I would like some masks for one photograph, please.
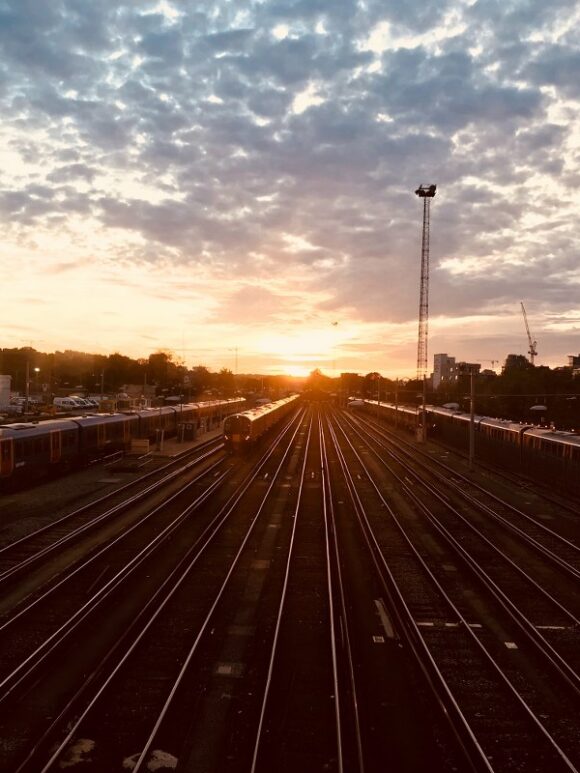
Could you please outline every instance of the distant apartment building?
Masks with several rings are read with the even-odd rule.
[[[434,354],[434,370],[432,378],[433,388],[437,389],[441,383],[450,383],[456,380],[456,363],[454,357],[449,357],[446,353]]]
[[[432,376],[433,386],[434,389],[447,385],[457,383],[459,380],[471,375],[479,375],[481,370],[481,364],[461,361],[457,362],[454,357],[450,357],[446,354],[436,354],[434,357],[434,371]],[[494,374],[493,371],[489,371]]]
[[[457,381],[459,378],[473,374],[475,376],[479,375],[481,368],[481,364],[477,363],[459,362],[456,365],[456,372],[455,377]]]
[[[11,383],[12,377],[9,375],[0,375],[0,407],[4,407],[10,405]]]
[[[578,356],[572,355],[568,356],[569,363],[568,367],[571,368],[574,375],[580,374],[580,353]]]

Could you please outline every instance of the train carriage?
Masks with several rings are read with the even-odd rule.
[[[225,416],[236,411],[246,403],[245,398],[231,398],[227,399],[206,401],[143,409],[130,413],[139,417],[135,437],[155,440],[158,432],[162,429],[166,436],[176,435],[180,424],[193,424],[197,430],[206,431],[218,426]]]
[[[1,428],[0,431],[0,479],[9,477],[13,474],[14,468],[14,438],[11,436],[3,436]]]
[[[110,414],[92,414],[55,419],[36,423],[8,423],[0,426],[0,482],[3,489],[40,478],[52,472],[60,471],[106,455],[110,452],[129,448],[133,438],[157,439],[159,430],[163,430],[166,435],[176,435],[179,424],[192,424],[198,428],[209,429],[217,425],[224,417],[245,405],[245,398],[238,397],[225,399]]]
[[[580,494],[580,435],[569,432],[557,431],[524,423],[475,415],[474,422],[475,453],[478,458],[505,469],[524,473],[541,482],[560,485],[576,494]],[[426,405],[428,435],[456,447],[465,453],[468,449],[471,418],[469,414],[455,409]],[[364,411],[371,417],[377,416],[389,423],[411,431],[419,426],[422,411],[420,407],[395,405],[388,403],[379,403],[375,400],[365,400]]]
[[[522,465],[525,470],[537,477],[546,478],[556,485],[562,485],[570,489],[580,496],[580,436],[570,432],[561,431],[543,427],[528,427],[522,436]]]
[[[418,425],[418,409],[413,406],[380,402],[374,400],[364,399],[361,410],[370,416],[378,416],[380,420],[411,432],[415,432]]]
[[[522,467],[522,434],[530,427],[528,425],[501,419],[497,419],[486,417],[478,417],[477,432],[475,443],[475,454],[481,459],[492,464],[499,464],[502,468],[517,471]],[[466,449],[469,443],[469,434],[467,434],[465,444]]]
[[[262,436],[273,426],[292,411],[296,406],[299,395],[294,395],[278,401],[266,404],[240,413],[236,413],[226,417],[223,423],[223,430],[224,446],[228,452],[237,452],[255,445]]]
[[[78,429],[71,419],[56,419],[40,423],[14,423],[0,426],[0,457],[1,461],[0,476],[4,481],[9,480],[15,483],[34,480],[73,465],[79,456],[79,442]]]
[[[79,429],[79,454],[83,460],[97,458],[110,452],[128,449],[135,431],[138,420],[137,416],[122,414],[111,414],[107,415],[94,415],[70,419]]]
[[[163,430],[167,436],[177,433],[177,417],[179,410],[173,406],[161,406],[157,408],[149,408],[141,409],[136,411],[124,412],[125,415],[136,417],[135,431],[134,438],[145,439],[155,440],[158,432]]]
[[[205,401],[196,404],[198,424],[198,428],[205,428],[209,430],[219,426],[226,417],[243,409],[247,401],[242,397],[236,397],[219,400]]]

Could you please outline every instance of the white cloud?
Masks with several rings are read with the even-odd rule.
[[[575,35],[580,11],[568,2],[514,4],[451,1],[322,3],[305,1],[217,2],[205,9],[166,0],[145,7],[129,3],[56,4],[7,0],[0,11],[2,53],[0,162],[1,266],[10,285],[2,287],[13,318],[18,316],[25,292],[13,264],[25,265],[26,286],[42,303],[27,305],[26,336],[38,328],[51,347],[89,346],[73,319],[83,317],[103,347],[137,353],[142,331],[168,341],[180,337],[182,322],[175,321],[175,279],[194,288],[186,315],[194,342],[220,343],[233,334],[264,367],[266,352],[257,344],[256,329],[265,324],[272,335],[299,336],[335,317],[351,331],[342,352],[342,368],[414,370],[420,241],[420,207],[412,191],[424,181],[439,185],[432,209],[431,298],[434,339],[453,353],[453,333],[459,348],[477,344],[463,335],[466,319],[507,354],[500,320],[524,298],[534,312],[534,331],[544,339],[542,360],[556,365],[562,349],[553,326],[573,332],[580,272],[577,255],[580,184],[580,88],[575,74],[580,53]],[[142,328],[134,323],[145,303],[148,313]],[[320,344],[320,361],[329,364],[328,348]],[[117,282],[107,300],[107,281]],[[152,287],[164,290],[151,301]],[[108,310],[101,323],[97,308]]]
[[[307,88],[295,96],[292,105],[293,112],[298,115],[302,113],[312,106],[316,106],[324,103],[324,98],[319,95],[316,84],[310,83]]]

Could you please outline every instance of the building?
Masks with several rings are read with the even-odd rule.
[[[580,353],[578,356],[570,355],[568,357],[569,363],[568,367],[572,369],[573,374],[576,375],[580,374]]]
[[[9,375],[0,375],[0,407],[8,406],[10,402],[11,384],[12,377]]]
[[[481,368],[481,364],[477,363],[459,362],[456,364],[455,379],[457,382],[461,377],[469,376],[472,374],[475,376],[479,375]]]
[[[433,389],[437,389],[440,384],[451,383],[456,380],[456,365],[454,357],[449,357],[447,354],[443,353],[434,355],[434,371],[432,377],[432,381]]]

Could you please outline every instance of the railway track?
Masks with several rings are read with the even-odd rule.
[[[136,743],[136,726],[126,720],[132,716],[141,729],[149,714],[141,719],[151,701],[155,686],[166,686],[170,678],[163,669],[175,669],[176,652],[190,633],[193,612],[186,600],[194,598],[197,617],[212,588],[217,566],[221,572],[224,551],[228,554],[232,519],[237,518],[236,529],[245,528],[246,514],[236,505],[251,483],[259,485],[258,477],[277,450],[275,445],[241,481],[222,475],[199,497],[184,506],[183,501],[165,529],[159,532],[108,581],[102,580],[97,591],[90,587],[90,599],[72,615],[30,655],[2,677],[3,708],[12,705],[11,715],[1,711],[9,725],[2,728],[2,736],[13,739],[11,755],[0,763],[8,769],[37,771],[57,764],[58,753],[46,765],[42,761],[51,746],[60,739],[60,753],[75,743],[68,730],[80,712],[82,716],[95,705],[92,715],[106,719],[100,698],[137,657],[143,658],[141,642],[146,640],[153,645],[154,654],[145,671],[142,659],[138,668],[137,693],[131,688],[120,708],[124,715],[124,722],[112,728],[124,737],[131,737],[133,743],[124,753],[130,757]],[[57,660],[67,662],[66,683],[55,685],[51,670]],[[114,732],[98,752],[107,758],[104,769],[110,770],[111,755],[116,748]],[[191,571],[205,562],[205,576],[200,584],[199,575],[191,585]],[[219,534],[226,542],[211,556],[211,551]],[[27,691],[31,680],[36,680],[34,697]],[[163,618],[171,607],[176,617]],[[200,508],[211,496],[212,507]],[[115,764],[122,770],[122,759],[116,759]],[[191,517],[201,515],[201,523]],[[88,653],[78,653],[82,646]]]
[[[50,539],[46,532],[16,546],[12,560],[5,551],[0,656],[0,771],[36,773],[77,767],[94,771],[203,770],[212,773],[289,773],[298,769],[348,773],[383,773],[386,762],[399,772],[487,771],[529,773],[579,769],[580,741],[574,720],[580,702],[578,641],[577,554],[574,530],[559,534],[558,523],[534,523],[461,479],[404,451],[370,425],[323,408],[296,412],[263,449],[245,458],[209,454],[197,464],[182,463],[180,472],[168,470],[160,490],[127,491],[134,508],[86,526],[70,517]],[[78,515],[88,522],[122,506],[118,499]]]
[[[322,456],[324,452],[322,430],[319,418],[311,417],[286,562],[283,585],[278,599],[275,625],[269,646],[268,664],[249,771],[295,770],[301,767],[344,771],[346,761],[354,763],[350,770],[359,770],[344,738],[343,713],[343,690],[338,671],[336,615],[329,535],[327,483],[323,471]],[[312,600],[309,593],[314,587],[318,591]]]
[[[408,444],[395,441],[393,436],[379,431],[372,424],[354,425],[350,422],[354,432],[364,434],[381,454],[387,454],[391,462],[403,464],[404,474],[410,476],[409,483],[417,482],[425,484],[426,478],[434,484],[431,488],[425,487],[430,499],[437,498],[449,509],[454,502],[464,511],[456,514],[458,518],[470,517],[470,526],[477,528],[483,539],[493,538],[498,546],[503,543],[506,550],[513,552],[517,556],[522,547],[527,551],[521,558],[532,564],[535,573],[542,577],[543,582],[558,586],[560,593],[568,597],[568,604],[575,607],[575,614],[580,614],[579,602],[575,587],[580,577],[580,546],[577,533],[577,522],[572,521],[564,511],[559,518],[548,516],[552,520],[557,521],[553,528],[537,517],[514,505],[429,455],[418,451]],[[466,503],[470,507],[469,514],[465,509]]]
[[[162,467],[112,492],[63,515],[20,538],[7,543],[0,548],[0,619],[6,616],[12,608],[52,583],[58,583],[58,578],[86,556],[90,556],[116,538],[124,536],[142,519],[146,519],[155,502],[161,502],[181,489],[188,478],[193,480],[199,471],[213,470],[223,462],[223,458],[214,464],[213,459],[221,449],[221,444],[213,441],[177,458]]]
[[[220,438],[214,438],[174,457],[169,461],[158,466],[110,492],[97,497],[82,505],[55,517],[49,510],[48,502],[44,505],[45,516],[35,515],[34,522],[41,521],[41,525],[18,537],[3,536],[3,541],[0,547],[0,567],[18,562],[18,552],[21,548],[24,554],[35,551],[28,546],[38,544],[40,549],[72,531],[85,520],[90,520],[95,510],[108,508],[117,503],[130,502],[132,497],[137,496],[140,488],[149,492],[156,481],[170,479],[172,470],[175,478],[183,470],[202,462],[221,450],[224,446]]]
[[[428,498],[419,496],[418,489],[423,484],[408,463],[402,472],[400,458],[396,472],[392,468],[392,461],[386,462],[384,449],[377,453],[369,439],[356,435],[349,436],[353,428],[343,424],[342,440],[350,446],[352,469],[356,459],[364,477],[421,565],[423,573],[429,577],[449,606],[449,611],[428,600],[433,597],[425,586],[418,594],[408,578],[420,578],[417,567],[399,552],[391,528],[384,538],[383,555],[396,554],[397,583],[404,596],[418,603],[413,616],[424,640],[428,640],[440,663],[448,667],[455,661],[455,671],[461,675],[461,684],[457,685],[457,676],[451,672],[446,675],[449,685],[468,715],[470,725],[486,749],[493,748],[493,738],[503,737],[501,727],[482,726],[481,716],[497,714],[508,704],[507,697],[496,694],[491,702],[481,700],[482,688],[492,695],[493,675],[474,672],[477,661],[474,652],[453,646],[468,634],[496,673],[494,689],[508,690],[512,711],[501,726],[505,729],[514,724],[517,704],[522,728],[510,731],[501,750],[507,757],[499,768],[508,770],[525,760],[532,770],[544,770],[548,760],[531,760],[524,747],[508,750],[514,739],[528,737],[527,748],[553,756],[550,764],[559,769],[574,770],[579,751],[577,733],[567,725],[577,703],[577,676],[574,663],[557,653],[544,634],[558,634],[563,629],[575,639],[577,635],[570,612],[561,605],[552,603],[532,582],[526,592],[531,595],[532,587],[543,597],[524,607],[529,616],[518,608],[524,603],[524,596],[513,575],[503,575],[503,591],[489,573],[497,570],[497,556],[474,551],[472,537],[454,523],[452,528],[441,523],[441,510],[425,503],[437,493],[431,485]],[[377,482],[377,469],[386,464],[398,483],[398,494],[390,490],[388,498],[382,494],[385,484]],[[541,614],[566,616],[566,625],[547,625],[542,632],[537,616]],[[469,684],[478,698],[476,711],[471,707],[473,695],[465,695],[464,684]],[[376,529],[385,531],[384,521],[376,520]],[[446,643],[437,653],[437,638]],[[537,727],[530,736],[530,721]],[[407,512],[405,516],[399,514],[399,506]],[[569,656],[574,647],[564,648]],[[439,498],[445,502],[445,494],[439,493]],[[503,685],[497,685],[497,675]]]
[[[533,499],[537,498],[548,506],[552,506],[561,512],[566,512],[576,520],[580,514],[580,508],[577,497],[570,491],[556,491],[545,483],[534,479],[528,475],[507,470],[501,467],[501,453],[496,464],[486,462],[476,456],[474,460],[477,469],[492,478],[497,484],[501,482],[506,494],[510,492],[516,492],[520,498],[523,492]],[[451,456],[455,461],[462,460],[466,468],[469,459],[469,455],[456,446],[445,442],[437,437],[429,438],[429,444],[432,449],[438,449],[439,459],[442,466],[451,468],[454,474],[457,474],[458,463],[452,468],[440,460],[445,456]],[[391,429],[389,422],[379,422],[375,421],[366,421],[383,433],[398,438],[399,445],[414,449],[416,454],[436,460],[433,453],[427,453],[415,444],[411,444],[401,432]],[[459,476],[468,481],[468,476]]]
[[[360,495],[360,481],[352,472],[332,422],[327,421],[326,433],[331,456],[325,467],[334,470],[329,478],[334,498],[332,530],[336,564],[341,570],[341,627],[344,639],[349,642],[350,680],[358,708],[360,736],[360,771],[383,771],[385,759],[389,759],[397,771],[434,770],[490,771],[486,757],[425,649],[409,632],[403,621],[405,614],[399,606],[401,600],[370,523],[369,517]]]

